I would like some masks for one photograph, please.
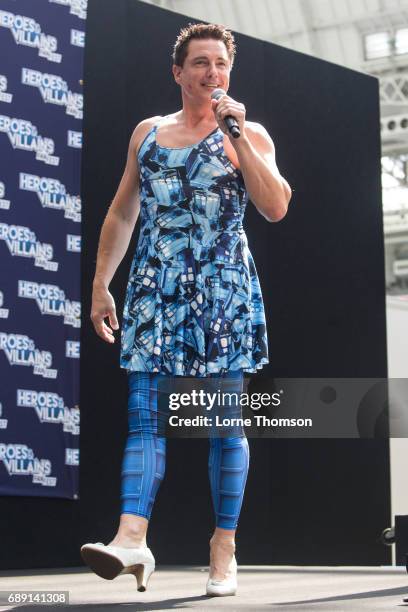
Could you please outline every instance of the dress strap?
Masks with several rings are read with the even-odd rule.
[[[161,122],[164,118],[165,117],[160,117],[153,125],[149,130],[143,139],[139,147],[137,155],[138,155],[139,160],[142,154],[143,154],[146,147],[147,143],[151,144],[150,143],[152,139],[155,140],[157,130]]]

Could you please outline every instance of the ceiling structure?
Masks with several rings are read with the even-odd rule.
[[[382,125],[383,155],[408,151],[408,0],[205,0],[144,0],[151,4],[208,22],[224,24],[232,30],[271,42],[379,77]],[[366,36],[382,33],[383,40],[370,39],[372,46],[377,55],[384,49],[390,51],[388,56],[369,59],[366,54]],[[400,43],[397,50],[406,49],[405,53],[390,52],[396,47],[395,40],[397,32]]]

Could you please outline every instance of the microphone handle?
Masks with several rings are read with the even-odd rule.
[[[224,118],[224,121],[227,127],[230,134],[235,138],[239,138],[240,136],[240,131],[239,126],[237,121],[233,116],[229,115]]]

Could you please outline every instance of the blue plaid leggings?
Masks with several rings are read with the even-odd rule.
[[[129,432],[122,463],[121,500],[121,512],[150,518],[156,495],[165,473],[166,451],[166,439],[157,423],[168,418],[168,411],[164,414],[157,399],[157,388],[158,378],[164,375],[142,372],[128,372],[129,391],[128,412]],[[231,530],[236,529],[242,504],[249,466],[249,450],[248,441],[242,429],[240,435],[231,437],[209,437],[209,453],[208,470],[213,504],[217,527]],[[242,391],[242,371],[225,372],[224,376],[232,379],[234,388],[238,393]]]

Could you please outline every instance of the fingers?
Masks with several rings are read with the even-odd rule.
[[[211,100],[212,108],[216,120],[221,130],[225,133],[227,133],[227,127],[225,123],[220,115],[218,111],[218,105],[220,101],[221,100]]]
[[[228,116],[232,116],[237,120],[242,135],[245,122],[246,109],[244,105],[226,95],[216,100],[212,100],[212,109],[218,124],[223,132],[229,134],[229,132],[224,120]],[[233,142],[235,144],[234,139]]]
[[[93,323],[96,333],[105,341],[111,343],[115,343],[115,338],[111,328],[116,330],[120,328],[117,320],[115,304],[112,295],[106,289],[98,287],[94,287],[93,292],[91,313],[90,317]],[[108,316],[111,327],[109,327],[104,321]]]
[[[93,323],[96,333],[105,341],[114,344],[115,340],[112,329],[106,324],[104,320],[104,316],[97,313],[91,315],[91,319]],[[115,321],[116,325],[115,329],[118,329],[119,327],[115,314],[110,313],[109,318],[111,325],[113,325],[112,321]]]
[[[116,313],[117,312],[113,311],[109,314],[109,319],[111,327],[116,330],[119,329],[119,325],[117,320]]]
[[[224,102],[220,102],[216,110],[216,114],[222,119],[228,115],[232,115],[238,117],[245,117],[245,108],[242,104],[232,101],[226,101]]]

